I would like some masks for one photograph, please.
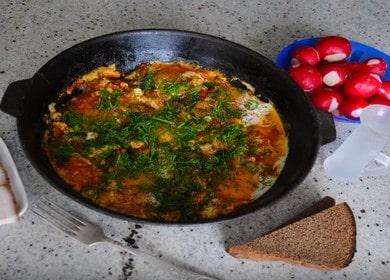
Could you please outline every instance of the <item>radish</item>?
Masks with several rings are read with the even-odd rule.
[[[310,92],[322,86],[322,79],[321,75],[317,70],[315,67],[308,65],[304,64],[300,64],[292,67],[288,71],[290,75],[301,88],[306,92]]]
[[[317,50],[321,60],[328,62],[333,62],[342,61],[349,57],[351,53],[351,43],[345,38],[338,36],[327,36],[329,37],[324,37],[316,44],[315,49]]]
[[[362,66],[362,64],[358,62],[349,62],[344,64],[343,63],[344,69],[348,72],[349,76],[351,74],[353,74],[361,70]]]
[[[377,104],[390,106],[390,100],[377,95],[377,96],[372,97],[374,98],[369,99],[369,103],[372,104]]]
[[[358,97],[351,97],[344,99],[344,100],[340,106],[339,109],[340,114],[348,118],[352,119],[356,119],[360,118],[361,111],[370,104],[365,99]]]
[[[312,101],[315,106],[316,107],[326,112],[333,112],[337,110],[343,99],[342,96],[337,90],[329,88],[321,88],[316,90],[315,90],[311,96]]]
[[[377,57],[373,57],[375,58],[371,58],[363,62],[362,67],[363,65],[363,70],[372,73],[377,74],[383,77],[386,72],[387,68],[387,64],[385,60],[381,58]]]
[[[382,86],[377,95],[383,98],[390,100],[390,81],[383,81],[382,84]]]
[[[310,65],[315,66],[320,62],[320,58],[318,52],[312,47],[308,46],[304,46],[297,49],[293,52],[291,62],[292,65],[302,64],[306,64]]]
[[[380,88],[381,90],[382,82],[378,75],[370,73],[359,72],[352,75],[348,78],[344,84],[344,92],[346,96],[368,98],[379,92]]]
[[[342,84],[343,84],[347,77],[348,73],[342,65],[338,64],[327,64],[320,67],[319,70],[322,76],[322,80],[324,84],[330,87],[336,87]]]

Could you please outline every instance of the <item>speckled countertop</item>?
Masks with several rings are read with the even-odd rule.
[[[304,182],[289,194],[271,205],[249,216],[220,224],[179,227],[137,225],[98,214],[68,199],[49,186],[35,171],[25,157],[16,134],[14,118],[0,112],[0,135],[7,143],[19,169],[31,204],[44,195],[102,225],[108,235],[119,240],[131,236],[139,247],[150,251],[163,258],[223,279],[245,280],[262,279],[390,279],[390,178],[363,178],[356,184],[337,183],[325,177],[321,168],[321,162],[352,131],[353,127],[337,123],[338,140],[322,148],[313,170]],[[279,49],[292,40],[313,35],[342,34],[352,39],[370,44],[390,53],[390,2],[386,0],[338,0],[328,1],[320,0],[284,1],[280,0],[246,1],[184,1],[176,0],[154,1],[114,1],[104,0],[72,1],[38,0],[34,1],[4,0],[0,2],[0,98],[9,82],[30,77],[50,58],[74,44],[99,35],[116,31],[140,28],[177,28],[213,34],[242,44],[274,59]],[[29,210],[18,224],[0,226],[0,279],[171,279],[154,266],[139,259],[129,260],[129,255],[106,244],[88,248],[69,238],[46,224]],[[280,263],[258,263],[234,259],[225,253],[225,246],[248,240],[287,220],[312,202],[325,195],[334,196],[338,202],[346,201],[353,208],[357,223],[357,251],[351,265],[342,271],[326,273]],[[135,242],[130,238],[129,243]]]

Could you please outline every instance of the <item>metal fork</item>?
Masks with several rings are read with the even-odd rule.
[[[166,268],[180,279],[207,280],[219,280],[214,278],[180,267],[168,262],[164,261],[138,249],[130,248],[125,246],[119,242],[108,237],[104,233],[101,227],[95,224],[78,217],[77,217],[51,201],[44,197],[43,197],[33,206],[32,211],[53,226],[79,241],[89,246],[91,246],[102,243],[111,243],[127,251],[133,255],[140,257],[153,262]]]

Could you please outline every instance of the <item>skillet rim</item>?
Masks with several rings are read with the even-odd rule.
[[[145,224],[179,226],[198,225],[219,223],[245,217],[256,212],[266,206],[277,201],[299,185],[307,176],[315,163],[321,140],[319,118],[312,104],[306,94],[301,94],[301,97],[309,109],[306,113],[312,117],[314,125],[313,126],[314,132],[313,139],[313,148],[305,166],[306,167],[301,169],[297,180],[287,188],[277,194],[273,197],[266,200],[259,206],[254,209],[241,208],[231,213],[211,219],[185,222],[186,221],[168,221],[153,219],[146,219],[118,213],[88,201],[78,193],[62,185],[58,184],[45,172],[41,168],[39,162],[35,160],[26,145],[21,136],[23,114],[17,117],[17,123],[18,137],[25,153],[31,164],[46,181],[52,187],[61,193],[80,204],[87,207],[92,210],[126,221]],[[200,38],[215,42],[221,42],[240,51],[254,57],[259,58],[283,78],[283,82],[288,82],[288,87],[293,91],[302,92],[298,85],[292,80],[286,72],[276,66],[271,60],[257,52],[250,49],[242,45],[217,36],[191,31],[175,29],[165,29],[153,28],[151,29],[138,29],[115,32],[94,37],[71,46],[53,57],[41,67],[33,76],[31,80],[37,79],[44,70],[47,67],[54,62],[61,56],[77,48],[79,48],[92,42],[98,42],[106,39],[110,37],[125,36],[128,34],[141,34],[151,35],[154,33],[158,34],[177,35],[188,37],[188,36]]]

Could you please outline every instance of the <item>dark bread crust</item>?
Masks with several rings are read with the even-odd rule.
[[[307,217],[264,235],[246,244],[231,247],[228,252],[235,257],[255,260],[260,261],[284,261],[293,264],[297,264],[312,268],[323,270],[337,270],[346,267],[352,260],[356,246],[356,226],[353,214],[349,206],[345,203],[341,203],[311,216]]]

